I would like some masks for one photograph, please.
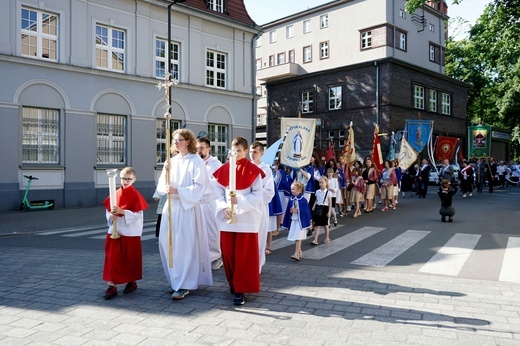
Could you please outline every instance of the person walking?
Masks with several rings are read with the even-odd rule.
[[[324,226],[325,233],[325,237],[324,244],[329,244],[331,240],[329,234],[329,222],[331,214],[332,200],[329,193],[328,188],[327,178],[321,176],[319,183],[320,189],[316,191],[316,199],[314,204],[312,207],[313,215],[313,219],[316,230],[314,237],[314,239],[311,243],[311,245],[318,245],[318,239],[320,232],[320,228]]]
[[[462,163],[462,168],[459,175],[460,185],[463,194],[463,198],[465,198],[468,194],[470,198],[472,195],[473,186],[474,182],[474,171],[472,167],[468,162],[464,160]]]
[[[291,190],[292,196],[288,204],[286,213],[285,214],[283,222],[283,226],[289,229],[287,240],[295,242],[295,251],[291,258],[292,259],[298,261],[303,258],[302,245],[302,240],[305,240],[307,236],[307,230],[311,224],[311,217],[309,213],[309,208],[307,200],[303,196],[304,185],[299,182],[293,182],[291,185]]]

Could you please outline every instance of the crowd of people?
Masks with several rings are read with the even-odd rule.
[[[426,158],[403,172],[397,160],[386,160],[382,170],[378,170],[371,157],[347,165],[342,156],[338,161],[331,159],[322,165],[317,154],[313,153],[308,166],[297,169],[277,165],[270,166],[262,162],[264,147],[259,141],[249,145],[245,138],[237,137],[231,142],[232,159],[223,164],[211,154],[211,144],[208,138],[197,138],[189,129],[177,129],[172,134],[171,158],[165,163],[154,197],[158,201],[156,233],[161,261],[172,299],[181,300],[201,285],[213,285],[212,272],[223,266],[235,306],[245,304],[245,294],[260,292],[260,275],[267,256],[272,254],[272,239],[280,234],[282,228],[289,230],[287,240],[295,242],[295,250],[291,260],[298,261],[303,259],[302,242],[311,237],[310,245],[318,246],[323,228],[325,246],[331,242],[330,225],[337,226],[338,217],[357,217],[379,210],[383,212],[397,209],[398,196],[426,198],[431,168]],[[142,279],[142,253],[140,245],[143,226],[143,211],[149,206],[133,185],[138,175],[132,167],[121,170],[121,186],[117,191],[117,204],[112,206],[109,198],[105,201],[108,232],[105,242],[105,258],[103,278],[108,284],[104,298],[111,299],[118,295],[117,284],[126,284],[123,294],[137,290],[137,281]],[[478,160],[474,165],[464,161],[458,175],[463,196],[472,196],[474,188],[480,193],[486,183],[492,193],[494,185],[500,188],[518,181],[519,165],[496,164],[491,160]],[[452,188],[455,173],[449,162],[445,162],[439,173],[442,182],[440,191],[442,220],[451,222],[454,214],[450,201],[457,190]],[[112,236],[116,227],[120,238]]]

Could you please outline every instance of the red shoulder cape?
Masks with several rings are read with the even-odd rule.
[[[266,177],[264,171],[256,165],[245,158],[244,158],[237,161],[236,174],[237,174],[236,185],[237,190],[242,190],[247,188],[251,186],[259,174],[262,178]],[[229,162],[227,162],[215,171],[213,175],[220,184],[225,187],[229,187]]]
[[[121,187],[116,191],[116,195],[117,205],[121,208],[125,210],[129,210],[133,212],[136,212],[148,209],[148,205],[146,201],[141,194],[137,191],[133,185],[126,188]],[[110,201],[110,197],[107,197],[103,203],[107,210],[109,211],[111,210]]]

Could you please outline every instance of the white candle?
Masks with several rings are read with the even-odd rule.
[[[111,207],[117,206],[116,191],[116,183],[115,179],[117,175],[117,169],[110,169],[112,170],[107,170],[107,174],[109,179],[109,185],[110,203]]]
[[[230,153],[229,162],[229,190],[235,192],[236,190],[236,152],[233,148]]]

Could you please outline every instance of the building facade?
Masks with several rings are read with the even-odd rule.
[[[260,30],[248,15],[242,0],[203,1],[193,0],[171,5],[173,1],[151,0],[127,0],[101,1],[22,0],[0,2],[0,9],[8,19],[0,23],[0,142],[2,148],[0,178],[0,211],[17,209],[27,184],[26,174],[38,177],[31,187],[29,200],[53,199],[59,208],[98,205],[108,194],[106,169],[133,166],[137,171],[137,186],[145,196],[151,198],[166,155],[165,138],[167,103],[164,92],[156,88],[170,68],[178,83],[172,90],[172,128],[188,127],[197,135],[207,135],[212,141],[212,153],[224,161],[232,138],[240,135],[252,140],[254,132],[254,40]],[[171,7],[171,34],[168,38],[168,6]]]
[[[358,155],[360,159],[370,154],[375,124],[379,124],[381,133],[403,132],[405,119],[434,120],[434,133],[462,138],[466,138],[466,125],[467,85],[444,75],[445,22],[447,18],[447,6],[426,6],[412,14],[405,12],[405,0],[340,0],[328,3],[267,24],[262,27],[263,35],[257,40],[256,54],[258,111],[257,116],[257,139],[263,139],[269,144],[280,138],[279,117],[295,117],[300,112],[303,117],[317,118],[319,123],[316,133],[315,150],[323,153],[328,147],[331,139],[338,154],[344,145],[349,124],[353,121]],[[380,137],[384,149],[389,137]]]

